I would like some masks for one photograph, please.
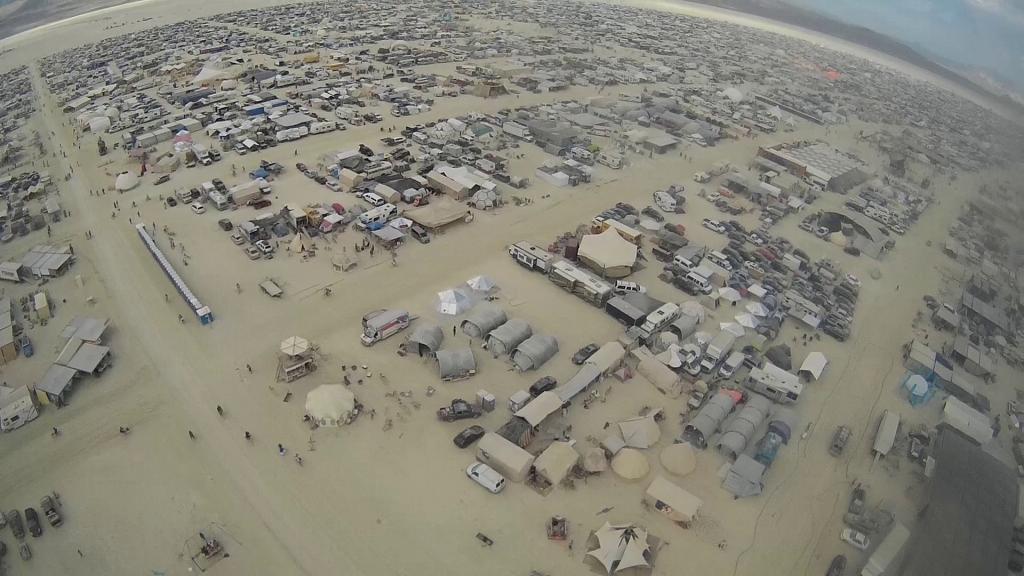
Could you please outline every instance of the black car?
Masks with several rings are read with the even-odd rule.
[[[24,510],[24,513],[27,527],[30,534],[34,537],[38,537],[42,535],[42,527],[37,513],[34,508],[29,507]]]
[[[630,215],[634,215],[635,216],[639,214],[638,210],[630,204],[623,202],[618,202],[615,207],[616,208]]]
[[[170,207],[174,207],[178,204],[177,200],[173,197],[172,196],[168,196],[165,200],[166,204]]]
[[[557,383],[556,379],[550,376],[543,376],[530,386],[529,392],[532,397],[536,397],[544,392],[552,390],[556,387]]]
[[[481,438],[485,433],[485,429],[478,425],[473,425],[463,430],[454,437],[453,442],[457,447],[463,449],[469,446]]]
[[[837,555],[832,561],[827,572],[826,576],[842,576],[846,568],[847,560],[844,555]]]
[[[221,219],[217,222],[220,228],[225,231],[230,231],[233,229],[233,225],[230,220],[226,219]]]
[[[641,212],[641,214],[650,218],[658,222],[664,222],[665,217],[652,206],[646,206]]]
[[[596,343],[590,343],[577,351],[572,357],[572,363],[576,365],[582,365],[589,358],[598,351],[599,347]]]

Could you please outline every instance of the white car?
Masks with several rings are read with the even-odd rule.
[[[648,291],[646,287],[635,282],[619,280],[616,283],[614,290],[616,294],[623,294],[632,292],[644,294]]]
[[[846,274],[845,278],[847,282],[853,286],[858,288],[861,286],[861,282],[855,275],[851,274]]]
[[[726,233],[726,228],[719,222],[715,220],[705,218],[702,221],[702,226],[712,231],[722,234]]]
[[[260,240],[255,243],[255,246],[262,254],[267,255],[273,253],[273,247],[267,242],[263,240]]]
[[[466,475],[477,483],[485,488],[490,492],[494,494],[501,492],[504,488],[507,480],[499,473],[487,465],[479,462],[470,465],[466,470]]]
[[[849,544],[862,551],[867,549],[870,544],[869,538],[865,534],[850,528],[846,528],[842,530],[840,537],[841,540]]]
[[[386,203],[384,198],[372,192],[368,192],[363,194],[362,199],[370,204],[375,207],[379,207]]]
[[[196,214],[202,214],[206,212],[206,208],[202,203],[198,202],[194,202],[190,204],[190,206],[192,211]]]

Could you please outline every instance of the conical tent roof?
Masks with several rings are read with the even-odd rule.
[[[681,348],[678,344],[672,343],[662,352],[656,355],[656,359],[671,368],[680,368],[683,364],[683,359],[680,354]]]
[[[647,557],[649,550],[647,530],[631,524],[613,525],[608,522],[594,533],[599,546],[586,554],[596,559],[605,569],[609,575],[630,568],[644,566],[650,566]]]
[[[319,426],[337,426],[342,424],[355,407],[355,398],[352,392],[344,385],[322,385],[310,391],[307,395],[305,407],[306,412]]]
[[[614,472],[621,477],[628,480],[634,480],[642,478],[647,475],[650,470],[650,466],[645,456],[638,450],[631,448],[624,448],[616,454],[611,463],[611,466]]]
[[[293,238],[289,244],[288,249],[289,251],[297,253],[302,253],[312,248],[312,241],[306,233],[298,233]]]
[[[132,189],[138,185],[138,178],[133,172],[125,172],[118,175],[115,181],[115,188],[120,191],[126,191]]]
[[[436,307],[439,313],[450,315],[457,315],[462,313],[471,308],[473,303],[469,296],[460,289],[449,289],[438,293],[438,302]]]
[[[292,336],[282,341],[280,348],[281,352],[289,356],[295,356],[303,354],[308,350],[309,346],[308,340],[304,338],[296,336]]]
[[[494,289],[497,285],[493,280],[486,276],[480,275],[469,279],[466,283],[470,288],[477,291],[486,292]]]
[[[670,445],[663,449],[660,455],[660,461],[665,470],[673,474],[680,476],[685,476],[696,470],[696,455],[692,446],[688,443],[676,443]]]
[[[759,322],[753,315],[744,313],[734,316],[737,323],[746,328],[756,328]]]

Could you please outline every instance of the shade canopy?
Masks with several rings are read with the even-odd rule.
[[[587,263],[599,270],[617,277],[624,274],[619,273],[632,267],[636,260],[638,251],[638,246],[626,240],[613,228],[609,228],[600,234],[585,235],[579,243],[578,256]]]
[[[720,328],[722,331],[730,333],[734,335],[738,338],[744,336],[746,330],[740,324],[733,322],[725,322],[720,324]]]
[[[438,302],[436,306],[437,311],[443,314],[450,315],[457,315],[462,313],[471,308],[473,304],[472,299],[464,292],[460,289],[449,289],[438,293]]]
[[[738,290],[729,286],[719,289],[719,296],[723,299],[728,301],[734,303],[738,302],[742,297]]]
[[[768,312],[767,308],[762,304],[758,302],[751,302],[746,305],[747,311],[755,316],[762,317],[767,316]]]
[[[304,338],[297,336],[292,336],[282,341],[280,347],[282,353],[288,356],[298,356],[308,351],[309,347],[309,342]]]
[[[322,385],[310,391],[307,395],[305,409],[307,414],[320,426],[337,426],[345,422],[355,408],[355,396],[345,385],[333,384],[331,385]]]
[[[695,470],[697,464],[695,451],[690,443],[676,443],[670,445],[663,449],[660,455],[660,461],[665,470],[672,474],[680,476],[686,476]]]
[[[120,191],[125,191],[130,190],[137,186],[139,181],[137,176],[131,172],[124,172],[119,174],[115,180],[115,188]]]
[[[653,413],[645,416],[629,419],[619,423],[619,428],[626,446],[643,449],[647,448],[656,443],[660,438],[661,432]]]
[[[812,351],[807,356],[799,369],[799,373],[812,376],[814,380],[819,380],[828,362],[824,354],[818,351]]]
[[[593,473],[597,473],[602,472],[608,469],[608,461],[603,449],[596,447],[592,447],[583,455],[582,464],[585,471]]]
[[[648,474],[650,470],[650,466],[644,454],[637,450],[632,448],[622,448],[615,456],[612,460],[611,465],[614,472],[621,477],[628,480],[636,480],[642,478]]]
[[[466,283],[470,288],[477,291],[486,292],[496,288],[497,284],[493,280],[486,276],[480,275],[469,279]]]
[[[588,556],[596,559],[605,569],[609,575],[631,568],[650,566],[650,548],[648,542],[648,533],[644,528],[630,524],[614,525],[607,523],[593,534],[597,541],[597,548],[588,552]]]

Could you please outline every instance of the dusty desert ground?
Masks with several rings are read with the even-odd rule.
[[[860,481],[908,523],[921,503],[919,474],[869,460],[870,440],[882,409],[898,408],[908,422],[935,422],[940,405],[934,402],[913,412],[897,392],[901,344],[912,338],[922,297],[959,273],[938,249],[963,200],[984,178],[966,174],[953,184],[938,180],[933,190],[940,200],[883,261],[855,259],[799,230],[793,217],[775,229],[813,257],[828,256],[865,280],[851,339],[842,345],[825,337],[813,345],[832,359],[825,377],[806,392],[798,407],[807,434],[784,449],[767,477],[768,489],[761,497],[735,501],[719,487],[720,455],[701,452],[697,472],[677,482],[705,500],[703,519],[687,531],[644,509],[640,501],[646,482],[626,483],[610,473],[544,497],[517,483],[495,497],[463,477],[473,453],[456,449],[449,440],[463,426],[438,422],[432,412],[451,397],[471,397],[482,387],[498,395],[500,408],[479,422],[492,430],[507,420],[506,399],[541,374],[519,374],[478,352],[479,374],[468,380],[442,385],[430,363],[395,355],[400,337],[366,349],[358,343],[359,317],[373,308],[402,307],[449,327],[453,321],[433,312],[434,294],[481,273],[497,280],[504,309],[559,339],[561,351],[541,372],[563,380],[575,373],[568,356],[581,344],[613,340],[621,329],[610,317],[513,264],[503,247],[520,239],[543,245],[619,200],[644,206],[651,191],[681,182],[720,159],[744,164],[762,143],[825,136],[824,128],[805,126],[791,134],[749,139],[653,159],[639,158],[622,171],[600,170],[592,185],[556,190],[538,182],[523,193],[535,202],[478,215],[473,223],[456,225],[428,245],[409,243],[399,251],[397,268],[379,253],[345,274],[334,270],[330,258],[356,242],[352,231],[332,242],[318,239],[319,254],[309,261],[282,251],[271,261],[250,262],[215,224],[221,213],[193,214],[183,207],[165,209],[157,196],[219,176],[230,182],[227,164],[258,158],[227,155],[221,163],[176,173],[171,183],[154,188],[151,177],[123,196],[88,193],[111,185],[114,166],[101,165],[90,140],[78,149],[66,119],[44,95],[37,125],[68,158],[50,157],[55,175],[74,167],[72,180],[60,186],[72,218],[54,232],[74,244],[78,261],[72,274],[47,285],[64,299],[49,325],[30,329],[38,354],[3,368],[2,380],[27,384],[39,377],[54,354],[62,326],[77,314],[109,315],[116,365],[99,379],[77,387],[68,408],[45,410],[38,421],[0,439],[2,506],[24,508],[52,489],[61,493],[67,523],[32,543],[35,556],[29,564],[8,557],[9,574],[187,574],[191,569],[184,542],[201,529],[222,536],[230,554],[210,574],[529,574],[584,574],[585,535],[607,520],[640,521],[667,544],[660,550],[655,575],[699,569],[704,574],[821,574],[834,554],[846,553],[856,567],[863,557],[837,540],[850,483]],[[187,4],[189,17],[231,8],[228,4],[154,3],[88,16],[16,39],[4,61],[22,62],[84,40],[179,19]],[[656,454],[681,431],[677,414],[685,400],[665,396],[639,377],[625,383],[606,381],[598,387],[608,400],[544,425],[553,435],[569,424],[582,447],[609,422],[635,415],[644,405],[666,408],[661,443],[646,454],[655,473],[660,467]],[[189,265],[178,269],[218,317],[209,327],[176,321],[188,312],[139,240],[129,217],[172,229],[189,254]],[[304,393],[320,384],[341,381],[341,364],[367,365],[373,376],[354,388],[358,398],[377,414],[347,427],[312,431],[302,421]],[[328,151],[377,141],[380,132],[372,126],[307,138],[296,146],[282,145],[258,156],[290,166]],[[326,356],[316,374],[288,385],[274,381],[278,342],[294,334],[317,342]],[[416,121],[591,94],[582,92],[443,101]],[[275,182],[277,202],[335,201],[337,196],[291,170]],[[719,245],[721,240],[698,223],[718,213],[693,193],[681,218],[693,242]],[[878,128],[857,122],[828,131],[835,145],[878,160],[857,132]],[[551,514],[567,515],[576,545],[572,548],[546,540],[542,525]],[[841,460],[830,458],[826,449],[832,429],[841,422],[854,428],[854,441]],[[661,299],[683,301],[687,296],[658,280],[653,266],[636,277]],[[529,175],[544,155],[531,146],[510,172]],[[281,282],[286,296],[272,301],[256,285],[269,276]],[[995,407],[1013,396],[1009,385],[995,385],[986,391]],[[305,455],[304,467],[277,455],[277,442]],[[32,235],[2,248],[16,255],[39,239]],[[473,536],[481,531],[496,543],[484,548]],[[843,199],[829,195],[815,206],[839,205]],[[999,382],[1011,381],[1010,368],[1000,365]],[[798,329],[789,324],[781,340],[795,338]],[[795,363],[808,350],[793,342]],[[252,209],[226,214],[236,222]],[[1013,175],[992,172],[984,179],[1005,179]],[[48,435],[52,425],[64,430],[58,439]],[[432,399],[424,396],[431,384],[440,390]],[[111,218],[113,199],[124,208]],[[179,265],[181,249],[168,252]],[[36,89],[46,94],[35,69]],[[28,287],[5,290],[16,297]],[[400,402],[394,392],[412,392]]]

